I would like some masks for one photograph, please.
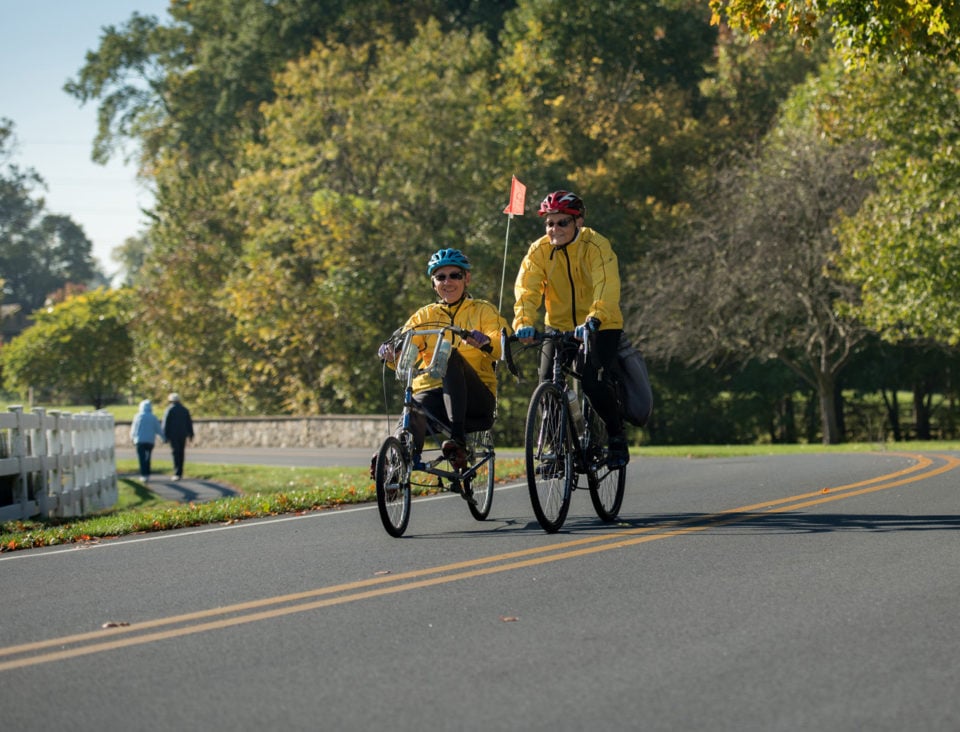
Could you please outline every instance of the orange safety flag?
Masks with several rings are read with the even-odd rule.
[[[519,181],[515,176],[512,176],[511,184],[510,199],[509,205],[504,209],[503,213],[513,215],[524,215],[526,186]]]

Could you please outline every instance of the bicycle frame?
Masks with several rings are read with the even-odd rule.
[[[397,379],[404,383],[403,410],[397,432],[385,438],[374,460],[374,477],[380,518],[386,531],[394,537],[402,536],[408,525],[411,503],[411,475],[417,470],[437,477],[437,488],[442,490],[444,477],[449,481],[449,489],[465,499],[474,518],[479,521],[486,520],[491,508],[495,478],[495,451],[490,430],[491,425],[468,432],[468,465],[463,469],[445,469],[439,466],[449,459],[442,454],[442,440],[452,435],[445,422],[413,398],[413,382],[417,376],[432,371],[436,377],[442,369],[435,369],[440,340],[448,330],[463,338],[470,334],[451,324],[432,328],[411,329],[404,334],[397,371]],[[419,355],[408,350],[418,348],[413,338],[436,335],[438,343],[430,362],[419,368],[415,365]],[[425,422],[424,440],[431,436],[436,442],[435,448],[424,447],[417,451],[413,429],[414,415],[421,415]],[[423,454],[435,449],[438,455],[425,459]]]
[[[575,347],[579,352],[582,345],[573,332],[550,332],[535,335],[542,349],[544,341],[553,343],[551,378],[538,384],[531,397],[526,420],[525,437],[526,470],[529,493],[538,522],[549,534],[558,531],[564,523],[569,506],[571,493],[579,487],[579,477],[584,474],[596,513],[603,520],[609,522],[615,520],[621,504],[625,487],[625,470],[623,466],[611,469],[605,463],[605,427],[585,395],[578,395],[578,403],[582,403],[583,425],[581,430],[571,412],[567,394],[571,391],[569,377],[581,382],[582,376],[576,369],[577,354],[571,353]],[[508,345],[518,338],[501,333],[504,357],[512,374],[520,378]],[[590,337],[583,342],[583,360],[591,358]]]
[[[553,342],[552,377],[548,383],[552,383],[563,395],[572,388],[567,377],[572,377],[577,385],[581,380],[581,375],[574,367],[578,353],[582,352],[584,359],[591,357],[589,339],[582,342],[576,338],[573,331],[562,332],[554,331],[545,333],[538,333],[536,339],[541,349],[546,342]],[[566,403],[563,404],[563,420],[569,435],[569,446],[574,448],[579,465],[585,466],[587,453],[591,445],[591,418],[593,410],[588,398],[579,389],[578,393],[583,419],[583,427],[582,432],[577,426]],[[512,373],[519,378],[519,373],[512,359],[509,343],[517,341],[516,337],[502,334],[504,359]],[[577,472],[585,473],[585,469]]]
[[[430,363],[418,369],[413,365],[403,373],[398,369],[396,378],[404,380],[404,398],[400,432],[401,443],[411,452],[407,453],[412,461],[411,470],[425,472],[454,481],[468,480],[476,475],[477,471],[494,457],[492,453],[482,456],[479,460],[464,471],[444,470],[437,466],[446,460],[441,454],[424,462],[423,454],[415,455],[411,422],[414,414],[419,413],[425,417],[427,430],[425,438],[433,437],[436,443],[435,449],[439,450],[443,440],[451,437],[450,429],[442,419],[433,414],[425,407],[413,399],[413,382],[416,376],[429,372],[434,366],[439,348],[435,349]],[[463,337],[468,333],[453,325],[427,329],[411,329],[405,333],[401,350],[408,348],[416,348],[413,337],[435,335],[439,338],[448,331]],[[424,453],[428,449],[424,444]]]

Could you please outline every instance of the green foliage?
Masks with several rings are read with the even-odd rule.
[[[374,355],[379,344],[431,295],[424,268],[430,253],[441,246],[464,246],[477,265],[478,294],[489,297],[495,285],[496,249],[463,244],[496,222],[497,183],[505,184],[498,168],[504,154],[483,110],[493,105],[490,77],[491,48],[484,36],[455,32],[442,34],[437,23],[427,23],[408,44],[385,39],[361,48],[323,44],[277,79],[279,100],[264,108],[267,121],[262,144],[249,147],[244,167],[248,172],[237,182],[234,204],[247,225],[244,252],[225,289],[225,304],[253,355],[248,374],[281,391],[285,410],[354,409],[375,400],[380,391]],[[491,200],[488,210],[476,206]]]
[[[107,291],[102,289],[69,298],[62,303],[34,313],[34,323],[0,351],[0,359],[7,388],[25,393],[30,386],[54,398],[68,399],[80,395],[97,410],[118,393],[129,382],[133,346],[128,327],[130,319],[129,291]]]
[[[22,169],[12,162],[14,140],[12,123],[0,118],[0,238],[0,278],[3,288],[3,298],[6,303],[20,305],[24,312],[30,312],[42,306],[48,296],[69,283],[85,284],[98,275],[92,254],[92,245],[79,226],[68,217],[46,213],[44,200],[37,193],[45,184],[35,171]]]
[[[97,159],[106,159],[124,139],[141,144],[141,170],[156,188],[155,224],[126,254],[137,275],[134,388],[149,393],[176,390],[208,414],[378,410],[382,392],[374,348],[431,296],[422,263],[436,247],[461,245],[476,263],[472,294],[497,302],[501,267],[506,272],[506,311],[512,304],[510,283],[526,244],[543,231],[534,215],[512,220],[510,254],[502,263],[506,196],[511,172],[528,184],[528,211],[549,189],[572,187],[587,200],[589,223],[611,238],[620,258],[630,324],[657,366],[666,367],[684,346],[702,365],[777,357],[818,388],[825,411],[865,323],[894,337],[925,335],[951,341],[957,316],[955,121],[953,67],[928,65],[909,54],[936,50],[953,18],[952,4],[713,1],[712,8],[746,32],[712,24],[701,0],[621,0],[602,2],[437,0],[350,2],[340,0],[200,0],[172,3],[164,21],[135,15],[121,28],[108,28],[67,90],[81,101],[101,103]],[[781,115],[781,102],[821,62],[829,45],[847,38],[856,46],[893,52],[901,68],[866,65],[841,84],[839,63],[796,93]],[[737,428],[711,418],[717,433],[774,434],[784,398],[769,399],[770,419],[753,415],[754,397],[737,398]],[[503,388],[500,414],[514,434],[530,387]],[[864,178],[852,177],[865,152],[863,140],[874,157]],[[709,239],[738,242],[732,249],[698,247]],[[878,189],[857,212],[864,189],[874,180]]]
[[[588,221],[611,239],[621,259],[630,262],[643,252],[645,243],[636,232],[655,226],[664,206],[673,205],[688,171],[709,147],[709,137],[697,117],[701,101],[699,87],[714,53],[716,35],[707,22],[700,2],[638,2],[632,0],[604,3],[601,13],[593,3],[566,3],[555,0],[534,0],[523,3],[506,20],[500,63],[505,89],[521,105],[536,160],[528,177],[535,181],[534,197],[561,187],[572,187],[587,201]]]
[[[960,143],[960,105],[955,92],[960,73],[958,65],[917,62],[906,69],[884,64],[845,74],[824,75],[810,90],[825,129],[839,139],[859,138],[872,141],[876,149],[868,172],[876,181],[877,189],[860,210],[850,213],[839,230],[844,256],[837,262],[851,282],[860,284],[861,302],[854,313],[890,340],[931,339],[954,345],[960,342],[960,168],[955,151]]]
[[[935,58],[957,58],[960,53],[956,40],[960,24],[960,5],[954,0],[935,2],[923,0],[885,0],[881,2],[865,2],[861,0],[788,0],[784,2],[768,2],[757,0],[710,0],[714,24],[726,19],[732,26],[744,29],[756,38],[776,27],[789,29],[806,42],[816,39],[825,24],[835,39],[836,47],[851,59],[874,53],[907,62],[919,55]]]

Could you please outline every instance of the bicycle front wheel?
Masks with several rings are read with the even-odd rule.
[[[401,537],[407,528],[410,516],[411,494],[408,466],[406,464],[401,443],[396,437],[390,436],[383,442],[377,456],[375,472],[376,491],[379,514],[384,527],[389,534],[395,537]]]
[[[573,453],[567,440],[566,407],[564,395],[554,384],[546,382],[539,385],[531,398],[526,421],[525,442],[525,458],[528,487],[534,512],[541,527],[548,533],[554,533],[560,530],[568,513],[574,476],[573,463]]]
[[[472,501],[468,501],[468,507],[475,520],[482,521],[488,517],[492,504],[495,476],[495,455],[491,431],[485,431],[468,434],[468,442],[476,459],[485,461],[465,485],[466,490],[472,491]]]

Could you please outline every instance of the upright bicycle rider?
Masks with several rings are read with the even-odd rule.
[[[597,363],[584,363],[582,371],[582,386],[593,408],[605,423],[609,437],[607,465],[612,470],[629,463],[629,452],[614,379],[617,367],[617,351],[623,327],[623,318],[620,307],[620,280],[617,258],[608,239],[584,225],[585,207],[580,197],[569,191],[559,190],[547,195],[540,204],[539,215],[545,218],[546,234],[532,243],[521,264],[515,283],[514,331],[521,342],[530,343],[535,332],[534,326],[541,303],[545,301],[545,325],[557,331],[576,331],[579,337],[595,333],[594,353]],[[551,378],[553,343],[545,343],[540,366],[540,382]]]
[[[379,347],[378,356],[392,367],[396,368],[397,348],[400,335],[410,329],[454,325],[471,333],[465,339],[449,334],[453,347],[442,381],[426,373],[417,376],[413,383],[414,399],[433,415],[445,417],[452,436],[442,444],[442,453],[454,469],[461,470],[467,468],[466,421],[493,421],[496,405],[497,382],[494,367],[500,356],[500,331],[508,325],[494,305],[487,301],[475,299],[467,292],[471,276],[471,262],[459,249],[445,248],[434,253],[427,263],[427,272],[439,300],[417,310],[394,336]],[[424,364],[431,363],[438,336],[432,335],[423,337],[413,336],[420,353],[419,361]],[[422,451],[426,430],[426,421],[419,413],[411,425],[417,451]]]

